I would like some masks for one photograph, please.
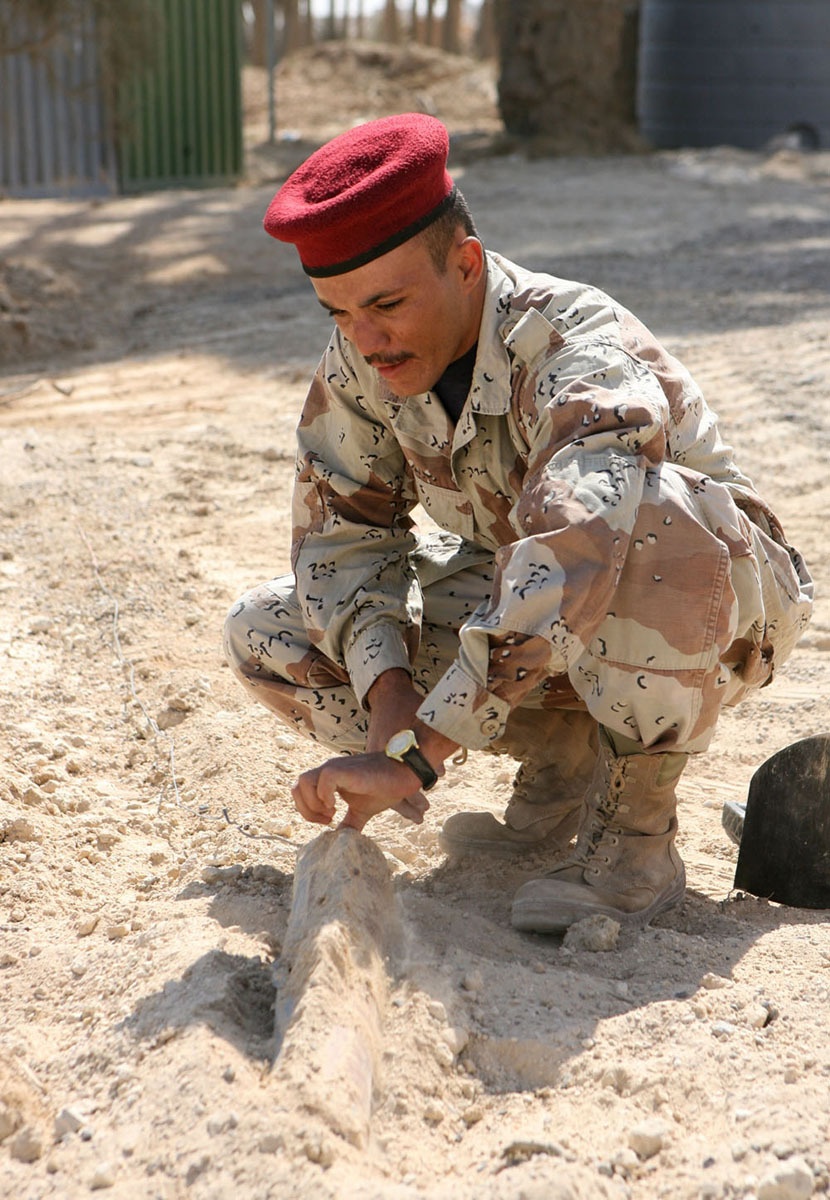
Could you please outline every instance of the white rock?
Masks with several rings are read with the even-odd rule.
[[[237,1128],[238,1124],[238,1117],[232,1110],[231,1112],[217,1113],[212,1114],[208,1119],[207,1124],[207,1129],[210,1136],[217,1136],[223,1133],[231,1131]]]
[[[651,1120],[634,1127],[629,1131],[628,1144],[641,1160],[646,1160],[656,1155],[666,1144],[668,1133],[666,1125],[661,1120]]]
[[[56,1117],[54,1123],[54,1140],[59,1140],[67,1134],[79,1132],[86,1122],[86,1117],[79,1109],[67,1106]]]
[[[716,990],[725,988],[729,986],[731,981],[714,973],[711,972],[704,975],[701,980],[701,986],[708,990]]]
[[[443,1039],[455,1057],[462,1052],[469,1042],[469,1034],[467,1030],[460,1026],[452,1026],[445,1029],[442,1034]]]
[[[760,1003],[750,1005],[745,1011],[746,1020],[750,1028],[759,1029],[765,1028],[769,1020],[769,1013],[766,1007]]]
[[[563,940],[563,945],[572,950],[580,950],[594,952],[607,952],[616,948],[621,927],[618,921],[605,915],[597,914],[574,923],[567,931]]]
[[[101,1190],[113,1187],[116,1181],[117,1175],[117,1170],[114,1163],[108,1161],[104,1161],[97,1164],[90,1181],[90,1186],[91,1190]]]
[[[812,1171],[803,1159],[794,1157],[778,1165],[761,1179],[757,1192],[758,1200],[806,1200],[814,1194],[815,1181]]]

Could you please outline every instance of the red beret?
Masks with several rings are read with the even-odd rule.
[[[446,167],[450,139],[443,124],[430,116],[410,113],[378,119],[349,130],[318,149],[290,176],[274,196],[264,219],[264,229],[274,238],[295,244],[306,273],[313,276],[329,276],[346,273],[390,251],[422,230],[448,208],[455,188]]]

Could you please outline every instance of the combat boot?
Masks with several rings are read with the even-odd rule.
[[[560,933],[584,918],[602,913],[624,924],[644,925],[661,912],[682,902],[685,890],[685,869],[674,845],[677,828],[675,787],[689,756],[679,753],[619,755],[604,730],[601,734],[595,772],[585,800],[575,848],[546,877],[530,881],[517,891],[512,908],[512,924],[519,930]]]
[[[451,858],[466,854],[488,853],[508,856],[541,849],[556,857],[567,849],[577,831],[584,794],[596,759],[597,725],[588,714],[580,711],[519,710],[512,712],[503,737],[492,746],[495,753],[507,753],[521,762],[513,783],[513,790],[502,822],[489,812],[455,813],[445,821],[438,839],[442,847]]]

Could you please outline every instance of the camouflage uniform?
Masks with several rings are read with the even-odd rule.
[[[258,699],[314,737],[341,750],[360,750],[366,730],[365,696],[374,680],[388,668],[408,668],[425,696],[418,717],[462,746],[480,750],[497,742],[514,707],[586,708],[595,721],[653,751],[703,751],[711,739],[721,706],[768,682],[809,621],[813,587],[799,555],[786,544],[779,523],[739,469],[692,377],[627,310],[593,287],[525,271],[497,255],[488,253],[488,284],[471,389],[455,426],[434,392],[401,400],[336,331],[312,382],[299,425],[291,575],[252,591],[233,608],[227,623],[228,659]],[[418,502],[443,534],[423,536],[412,525]]]

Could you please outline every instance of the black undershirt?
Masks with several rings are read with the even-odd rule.
[[[477,343],[461,357],[451,362],[432,389],[438,396],[445,410],[453,421],[457,423],[470,390],[477,351]]]

